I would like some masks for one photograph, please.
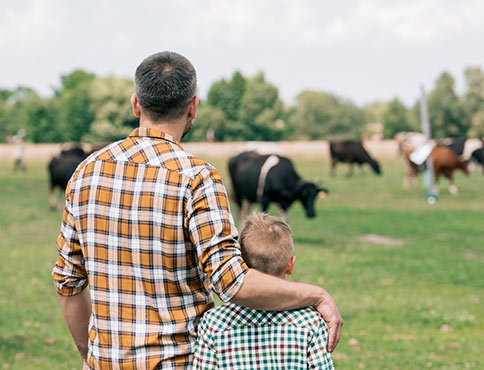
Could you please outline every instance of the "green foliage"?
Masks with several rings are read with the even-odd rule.
[[[61,76],[61,88],[55,91],[56,95],[61,95],[67,91],[72,91],[83,87],[91,82],[96,78],[95,74],[82,70],[78,69],[68,74]]]
[[[239,71],[235,71],[230,82],[223,79],[212,84],[207,97],[207,103],[212,106],[220,109],[225,115],[226,119],[235,122],[239,120],[239,115],[241,102],[246,90],[246,79]]]
[[[354,104],[350,101],[329,93],[310,91],[305,91],[297,96],[298,103],[294,113],[291,118],[291,124],[299,139],[307,139],[311,140],[338,137],[359,138],[363,132],[364,128],[364,113]]]
[[[280,140],[287,134],[288,128],[284,121],[287,114],[287,109],[279,98],[279,93],[277,87],[266,81],[263,73],[261,72],[251,78],[245,78],[241,73],[236,71],[229,82],[223,79],[214,83],[209,91],[206,105],[216,109],[210,110],[206,107],[202,117],[197,117],[200,127],[204,127],[202,121],[207,122],[211,121],[211,128],[215,133],[215,140]],[[195,140],[201,140],[203,134],[194,132],[188,139]],[[219,122],[222,118],[220,113],[224,113],[225,124]],[[211,112],[215,115],[212,120],[208,117]],[[205,127],[205,133],[209,127]]]
[[[383,129],[384,137],[390,139],[394,137],[396,133],[404,131],[413,131],[417,128],[410,124],[409,115],[407,109],[403,103],[397,98],[396,98],[390,102],[384,112],[382,117]]]
[[[384,137],[391,138],[399,131],[420,130],[420,115],[418,102],[409,110],[397,98],[390,102],[380,101],[368,104],[360,108],[345,98],[326,92],[304,91],[298,95],[296,106],[286,106],[279,97],[278,88],[266,80],[262,72],[248,78],[236,70],[230,79],[222,79],[213,83],[209,90],[206,101],[199,107],[200,111],[194,127],[185,140],[201,141],[209,139],[224,141],[304,139],[327,139],[335,137],[360,138],[362,134],[376,126],[367,124],[383,124]],[[133,92],[132,80],[112,76],[98,77],[92,73],[79,69],[60,76],[60,85],[50,97],[41,97],[31,88],[20,86],[12,90],[0,89],[0,142],[5,141],[21,129],[27,130],[26,140],[36,142],[51,142],[110,141],[124,138],[140,122],[131,112],[130,97]],[[462,97],[455,93],[453,76],[445,72],[440,75],[428,97],[429,115],[433,137],[464,136],[482,137],[484,133],[484,74],[480,67],[470,67],[465,70],[466,90]]]
[[[468,134],[472,137],[484,137],[484,74],[479,66],[473,68],[469,67],[464,72],[466,80],[467,90],[465,96],[465,108],[470,118],[470,126]]]
[[[113,76],[106,76],[108,77],[98,78],[91,83],[89,91],[89,97],[94,114],[94,118],[89,133],[85,135],[84,139],[91,141],[112,141],[121,139],[127,136],[133,130],[133,114],[130,99],[133,92],[133,83],[131,79],[125,78],[117,78]]]
[[[224,141],[228,133],[228,129],[230,125],[223,111],[216,107],[206,104],[201,104],[199,107],[196,118],[194,121],[193,128],[184,139],[184,141],[206,141],[208,137],[212,134],[215,141]]]
[[[365,123],[383,123],[383,115],[388,106],[389,103],[384,101],[376,101],[371,103],[364,105],[361,109],[364,115]]]
[[[437,80],[434,88],[429,95],[428,102],[429,116],[432,132],[432,136],[437,137],[454,137],[465,136],[469,127],[469,123],[464,106],[461,100],[454,91],[454,78],[448,73],[444,71]]]

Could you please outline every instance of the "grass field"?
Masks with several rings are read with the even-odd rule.
[[[484,176],[479,172],[469,179],[459,175],[456,180],[462,194],[453,198],[443,185],[440,200],[433,206],[427,205],[422,192],[403,192],[400,187],[404,164],[399,159],[383,161],[384,176],[378,178],[366,170],[363,175],[347,179],[344,175],[346,169],[340,168],[336,178],[329,178],[327,164],[321,161],[295,158],[296,167],[305,177],[314,180],[321,179],[331,192],[327,199],[318,199],[318,217],[312,220],[305,219],[300,205],[295,203],[288,216],[295,238],[297,261],[293,278],[323,286],[335,297],[345,321],[341,343],[333,355],[337,369],[465,369],[469,368],[484,369]],[[64,322],[50,274],[56,255],[55,240],[59,231],[60,212],[48,212],[46,163],[30,162],[28,173],[16,174],[11,173],[11,164],[3,160],[0,167],[0,369],[80,369],[80,360]],[[360,237],[369,234],[376,234],[400,240],[400,244],[378,244],[362,241]],[[226,176],[225,161],[217,158],[211,162]]]

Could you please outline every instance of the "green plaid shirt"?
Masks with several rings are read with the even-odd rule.
[[[303,369],[334,369],[331,354],[327,352],[327,331],[325,322],[314,308],[305,308],[297,310],[276,312],[277,311],[259,311],[229,303],[206,312],[200,322],[198,328],[198,341],[195,351],[193,369]]]

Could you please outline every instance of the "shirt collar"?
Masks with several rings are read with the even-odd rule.
[[[169,141],[181,147],[180,143],[175,140],[172,136],[160,130],[144,127],[139,127],[132,131],[128,137],[136,137],[143,138],[145,137],[155,139],[159,139]]]

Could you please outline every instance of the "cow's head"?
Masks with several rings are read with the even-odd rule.
[[[314,203],[317,196],[319,192],[330,193],[326,188],[321,188],[316,184],[314,183],[301,181],[298,186],[297,197],[301,202],[306,212],[306,216],[309,218],[312,218],[316,216],[314,208]]]
[[[380,166],[378,162],[373,160],[374,161],[370,162],[370,165],[375,173],[379,175],[381,174],[381,170]]]

